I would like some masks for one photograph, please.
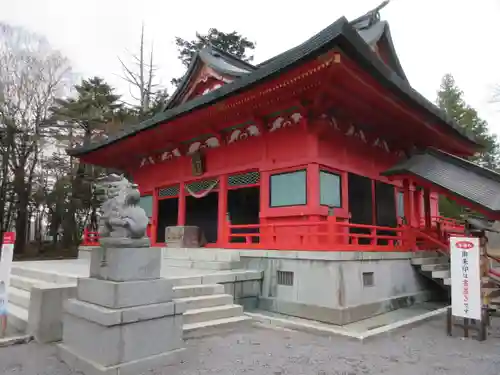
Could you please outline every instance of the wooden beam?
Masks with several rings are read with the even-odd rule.
[[[450,142],[454,144],[460,149],[464,149],[463,141],[460,141],[443,130],[438,128],[435,124],[431,124],[428,120],[421,115],[416,114],[415,112],[409,109],[404,105],[399,103],[398,100],[391,98],[392,94],[386,92],[384,93],[367,82],[352,69],[345,64],[342,64],[341,68],[351,79],[359,83],[365,90],[369,91],[381,100],[386,102],[394,108],[398,110],[403,117],[402,121],[405,121],[404,118],[413,120],[417,126],[419,125],[423,125],[431,131],[442,137],[445,137],[444,143],[448,143]]]

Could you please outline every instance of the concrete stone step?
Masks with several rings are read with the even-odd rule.
[[[482,292],[487,296],[492,299],[499,297],[500,297],[500,289],[498,288],[482,288]]]
[[[17,287],[10,286],[8,290],[8,294],[9,306],[12,305],[12,304],[25,309],[27,310],[29,309],[30,297],[30,292],[29,292],[25,290],[16,288]]]
[[[63,284],[75,284],[76,286],[77,277],[55,273],[56,272],[48,272],[45,270],[40,270],[16,265],[12,267],[12,275],[14,275],[37,280],[50,283]]]
[[[243,315],[243,310],[242,306],[233,304],[234,305],[225,305],[205,308],[197,309],[192,309],[188,310],[183,314],[183,318],[184,324],[188,324],[204,322],[228,318],[235,317]]]
[[[184,298],[202,296],[218,294],[224,294],[224,286],[219,284],[206,284],[202,285],[195,285],[175,286],[173,290],[174,292],[174,298]]]
[[[440,256],[439,252],[431,250],[425,251],[427,250],[422,250],[420,251],[414,252],[413,257],[414,258],[431,257],[435,257]]]
[[[451,277],[451,273],[450,270],[445,270],[443,271],[433,271],[432,274],[432,278],[437,279],[445,279]]]
[[[54,283],[50,283],[35,279],[16,275],[11,275],[10,280],[10,285],[15,288],[29,292],[30,292],[33,287],[37,285],[41,285],[50,286],[56,285]]]
[[[197,309],[233,304],[233,296],[228,294],[219,294],[215,295],[200,296],[183,298],[176,299],[178,302],[186,304],[186,310]]]
[[[447,257],[443,256],[438,256],[440,257],[422,257],[412,258],[410,262],[414,265],[435,264],[444,264],[449,263],[449,259]]]
[[[498,297],[491,299],[490,302],[491,305],[500,306],[500,297]]]
[[[450,270],[450,264],[448,263],[444,263],[442,264],[425,264],[421,265],[421,269],[424,271],[443,271]]]
[[[188,324],[184,324],[183,329],[183,335],[185,339],[193,338],[197,338],[210,335],[226,333],[231,331],[237,328],[243,327],[252,323],[252,319],[247,316],[243,315],[241,316],[214,320],[207,322],[194,323]]]
[[[218,270],[228,270],[240,268],[241,266],[240,262],[211,261],[197,261],[186,259],[179,259],[167,258],[162,260],[162,265],[170,267],[191,268],[197,269]]]
[[[29,292],[33,287],[34,286],[40,283],[40,282],[41,281],[30,278],[28,278],[16,275],[11,275],[10,278],[10,284],[11,286],[21,290],[24,290]]]
[[[22,333],[26,332],[28,321],[28,310],[10,303],[8,306],[8,325],[12,327],[16,330]]]
[[[232,250],[215,249],[205,248],[171,248],[165,247],[162,252],[162,257],[165,259],[180,259],[196,261],[206,261],[229,262],[240,261],[240,255],[238,251]]]
[[[237,269],[235,270],[230,270],[220,271],[216,273],[208,273],[202,276],[187,276],[165,277],[170,280],[171,280],[174,286],[185,286],[189,285],[191,286],[205,284],[213,284],[226,283],[238,281],[255,280],[260,280],[263,276],[263,271],[251,270]]]

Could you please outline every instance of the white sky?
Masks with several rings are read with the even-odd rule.
[[[44,35],[55,48],[59,49],[71,60],[75,71],[82,77],[100,75],[117,88],[119,94],[128,95],[128,85],[119,77],[121,70],[117,57],[128,58],[127,51],[137,51],[142,21],[145,25],[148,42],[154,42],[156,59],[163,84],[167,85],[172,77],[179,77],[183,72],[183,67],[176,58],[174,36],[193,39],[196,31],[205,32],[212,26],[227,32],[235,30],[257,43],[254,62],[260,62],[304,41],[343,15],[352,20],[378,5],[383,0],[312,0],[300,1],[270,0],[235,1],[227,0],[191,0],[187,1],[143,0],[0,0],[0,20]],[[492,131],[500,135],[500,105],[491,104],[493,86],[500,83],[500,52],[498,36],[498,21],[500,14],[500,0],[393,0],[382,12],[382,18],[389,21],[394,42],[403,67],[413,87],[434,102],[441,77],[449,71],[466,94],[466,100],[478,110],[483,118],[487,119]]]

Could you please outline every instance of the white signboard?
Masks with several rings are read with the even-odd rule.
[[[0,317],[7,317],[8,293],[8,288],[10,280],[10,276],[12,264],[13,256],[13,251],[15,239],[15,232],[6,232],[3,239],[2,244],[2,250],[0,260]]]
[[[481,320],[481,288],[480,265],[480,253],[479,238],[469,237],[450,237],[450,244],[451,266],[451,290],[452,316]]]

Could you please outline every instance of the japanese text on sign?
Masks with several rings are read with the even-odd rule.
[[[481,301],[480,278],[480,263],[479,238],[450,237],[451,273],[452,314],[455,316],[480,320],[481,318]]]

